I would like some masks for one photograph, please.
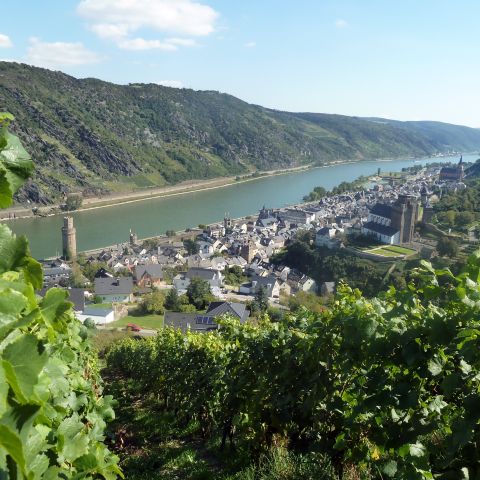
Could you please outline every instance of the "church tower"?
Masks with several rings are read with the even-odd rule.
[[[229,214],[226,213],[224,217],[224,229],[226,234],[232,232],[232,220]]]
[[[416,199],[411,195],[400,194],[397,201],[392,206],[391,225],[400,232],[399,243],[409,243],[413,241],[415,223],[418,219],[418,205]]]
[[[72,217],[64,217],[64,223],[62,229],[62,235],[63,257],[66,260],[74,260],[76,257],[76,230],[74,226]]]

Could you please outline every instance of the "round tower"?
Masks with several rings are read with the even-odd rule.
[[[66,260],[74,260],[76,257],[76,230],[74,226],[72,217],[64,217],[64,221],[62,229],[62,235],[63,257]]]

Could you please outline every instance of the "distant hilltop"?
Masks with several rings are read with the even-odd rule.
[[[401,122],[382,119],[369,119],[328,114],[283,112],[248,104],[232,96],[218,92],[171,88],[153,84],[118,85],[94,79],[77,79],[62,73],[11,62],[0,62],[0,111],[9,111],[17,118],[12,127],[34,159],[36,167],[34,178],[16,195],[19,202],[28,200],[41,204],[58,203],[66,192],[80,192],[91,196],[173,184],[186,180],[211,178],[311,164],[318,165],[341,160],[356,160],[412,156],[419,157],[454,151],[480,151],[480,130],[437,122]]]

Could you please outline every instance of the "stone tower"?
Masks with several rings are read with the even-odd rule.
[[[64,223],[62,229],[62,235],[63,257],[66,260],[74,260],[76,257],[76,230],[74,226],[72,217],[64,217]]]
[[[231,233],[232,229],[232,220],[229,214],[225,214],[224,219],[224,227],[225,233]]]
[[[252,240],[248,240],[250,241],[244,243],[241,247],[240,252],[240,256],[245,259],[248,263],[251,263],[253,259],[258,251],[258,250],[255,244]]]
[[[131,246],[135,246],[137,244],[138,238],[136,233],[130,229],[129,240],[129,242]]]
[[[399,243],[409,243],[413,240],[415,223],[418,219],[418,206],[416,198],[411,195],[400,194],[398,199],[392,207],[392,211],[391,226],[399,230],[400,234]]]

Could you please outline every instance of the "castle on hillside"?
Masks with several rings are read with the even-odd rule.
[[[410,243],[413,239],[415,223],[418,219],[419,211],[419,206],[416,198],[412,195],[401,194],[395,203],[391,205],[378,203],[374,205],[370,211],[367,222],[363,225],[361,230],[363,234],[370,236],[383,243],[390,244],[399,244]]]

